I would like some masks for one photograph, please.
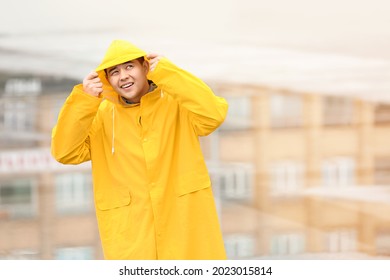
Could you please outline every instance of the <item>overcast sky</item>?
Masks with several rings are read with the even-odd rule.
[[[45,33],[95,33],[102,30],[120,32],[153,38],[157,40],[181,40],[186,41],[205,40],[212,42],[231,44],[249,44],[264,47],[278,47],[341,53],[374,58],[390,59],[390,0],[272,0],[198,0],[194,1],[172,0],[155,0],[143,1],[121,0],[68,0],[64,1],[52,0],[1,0],[0,35],[26,36]]]
[[[157,52],[167,56],[180,66],[207,80],[216,80],[243,83],[254,83],[275,88],[286,88],[304,92],[319,92],[327,94],[346,94],[390,102],[390,0],[198,0],[194,1],[174,0],[152,0],[144,1],[122,0],[0,0],[0,70],[11,72],[28,72],[72,77],[80,79],[98,64],[112,39],[127,39],[148,52]]]

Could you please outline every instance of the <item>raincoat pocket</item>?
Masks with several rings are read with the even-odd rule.
[[[127,187],[126,187],[120,186],[122,187],[109,187],[99,190],[96,191],[95,200],[96,198],[96,205],[99,210],[108,210],[125,206],[130,205],[131,201],[131,196],[129,191]]]
[[[200,190],[210,187],[211,187],[211,182],[208,173],[193,171],[191,171],[186,174],[179,176],[179,182],[177,186],[176,192],[177,196],[181,196]]]

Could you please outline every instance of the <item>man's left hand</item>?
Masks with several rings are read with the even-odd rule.
[[[153,53],[148,53],[150,54],[146,54],[148,55],[146,56],[149,61],[149,65],[150,65],[149,67],[150,71],[153,71],[157,65],[159,61],[163,56],[159,54]]]

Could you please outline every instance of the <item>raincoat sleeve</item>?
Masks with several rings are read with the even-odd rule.
[[[60,112],[57,124],[52,131],[52,136],[51,151],[54,158],[58,161],[65,164],[78,164],[90,160],[90,137],[92,124],[101,102],[101,98],[94,97],[83,92],[82,85],[76,85],[67,99]]]
[[[170,94],[173,98],[177,100],[180,106],[189,112],[189,117],[196,132],[200,136],[207,135],[215,130],[224,120],[226,116],[228,107],[226,100],[215,95],[209,87],[200,79],[188,72],[176,66],[166,58],[162,58],[158,63],[155,69],[149,72],[148,77],[160,87],[164,93]]]

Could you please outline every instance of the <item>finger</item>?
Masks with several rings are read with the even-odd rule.
[[[103,88],[95,88],[94,91],[94,93],[98,95],[102,93],[103,92]]]
[[[96,84],[88,83],[90,84],[87,84],[84,88],[84,90],[85,92],[97,97],[103,92],[103,85],[101,86],[96,86]]]
[[[103,84],[101,83],[88,83],[84,86],[86,86],[86,88],[93,90],[97,88],[103,88]]]
[[[99,77],[89,80],[90,83],[101,83],[101,81]]]
[[[150,60],[151,60],[159,56],[157,53],[150,53],[145,56]]]
[[[157,64],[157,62],[153,63],[151,63],[149,68],[150,70],[151,71],[152,71],[156,68]]]
[[[85,80],[86,79],[87,80],[91,80],[98,77],[98,73],[94,71],[90,73],[86,76]]]

